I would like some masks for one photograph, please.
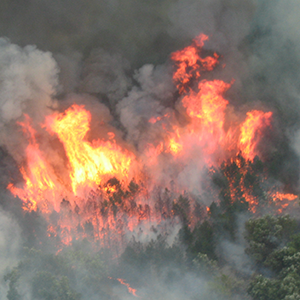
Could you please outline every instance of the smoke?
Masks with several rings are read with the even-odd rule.
[[[163,106],[164,102],[168,102],[172,99],[174,88],[172,82],[171,75],[167,68],[163,67],[155,67],[152,65],[145,65],[135,73],[134,78],[139,84],[139,87],[135,86],[128,92],[128,96],[119,101],[117,107],[117,111],[120,117],[120,121],[127,131],[127,138],[131,143],[144,145],[146,138],[149,142],[149,137],[143,137],[147,128],[148,120],[152,117],[160,116],[164,115],[167,111],[166,107]]]
[[[1,257],[0,264],[1,262],[0,273],[1,278],[0,291],[0,299],[7,299],[5,298],[7,287],[2,280],[6,272],[17,264],[17,262],[20,257],[20,248],[22,244],[21,235],[21,231],[18,225],[11,215],[4,211],[0,209],[0,247]]]
[[[51,53],[38,50],[35,46],[27,46],[23,48],[11,43],[7,39],[1,38],[0,43],[1,54],[0,55],[0,127],[1,145],[6,147],[11,155],[20,162],[23,157],[20,150],[22,146],[23,139],[20,130],[16,124],[23,114],[29,114],[37,123],[43,121],[44,116],[55,103],[52,97],[55,95],[58,84],[58,69],[57,64],[53,58]]]
[[[54,111],[62,111],[74,103],[83,104],[92,113],[92,122],[88,140],[105,139],[107,132],[114,132],[117,142],[137,155],[144,172],[151,175],[149,198],[154,197],[156,184],[171,191],[171,195],[175,197],[174,182],[177,190],[187,189],[197,202],[204,201],[208,207],[214,200],[206,195],[201,185],[206,175],[203,169],[207,155],[196,147],[194,140],[186,138],[187,151],[178,164],[167,154],[160,157],[158,162],[153,168],[149,152],[149,144],[159,147],[158,141],[170,130],[170,123],[182,129],[189,121],[180,102],[180,98],[172,79],[173,66],[169,54],[188,45],[201,31],[210,37],[203,47],[206,54],[217,52],[220,56],[220,64],[211,74],[204,74],[203,79],[217,78],[229,83],[234,82],[224,97],[230,101],[228,122],[236,122],[248,107],[262,108],[274,112],[274,135],[266,138],[262,147],[266,160],[273,163],[274,180],[289,190],[298,192],[300,144],[299,99],[300,34],[298,29],[300,5],[294,0],[284,2],[244,0],[176,0],[146,1],[122,0],[14,1],[7,0],[0,3],[0,56],[0,137],[3,150],[0,181],[2,187],[19,176],[13,165],[15,160],[18,164],[24,161],[25,138],[16,122],[21,122],[24,114],[28,114],[38,133],[41,148],[50,163],[56,167],[55,171],[62,178],[68,177],[58,165],[67,166],[62,147],[56,138],[48,134],[43,126],[44,118]],[[159,274],[167,281],[161,283],[149,270],[152,283],[140,289],[141,295],[150,295],[152,288],[158,292],[152,298],[184,298],[187,291],[190,298],[220,299],[218,295],[210,294],[208,279],[199,278],[193,273],[178,274],[177,265]],[[15,264],[22,245],[18,223],[9,213],[0,211],[0,252],[4,253],[1,263],[0,276]],[[146,246],[167,232],[167,242],[170,247],[176,244],[181,224],[164,221],[158,224],[154,221],[147,224],[142,224],[132,232],[126,232],[125,241],[133,240]],[[251,263],[243,252],[244,246],[242,230],[245,219],[241,218],[238,223],[241,229],[235,242],[221,238],[217,240],[220,256],[231,268],[248,276],[252,272]],[[169,118],[163,133],[160,124],[149,123],[151,118],[158,119]],[[130,298],[119,286],[113,288],[113,294],[125,299]],[[0,204],[8,210],[12,210],[5,199]],[[237,110],[237,116],[233,115],[232,110]],[[220,189],[214,186],[216,194]],[[134,269],[132,273],[140,274]]]
[[[2,125],[18,118],[25,112],[31,111],[36,112],[37,116],[33,116],[38,118],[38,114],[42,114],[46,107],[51,104],[51,96],[53,96],[58,83],[58,69],[55,61],[52,57],[51,53],[45,53],[36,49],[34,46],[28,46],[23,49],[2,38],[0,41],[1,52],[0,63],[1,85],[0,89],[1,121]]]
[[[299,47],[300,43],[299,36],[295,29],[298,22],[296,16],[299,11],[299,4],[294,1],[287,1],[283,3],[272,3],[269,1],[262,1],[257,8],[257,13],[251,25],[251,30],[248,36],[248,41],[251,54],[249,58],[249,76],[248,85],[245,84],[245,89],[248,93],[256,96],[259,100],[276,106],[282,125],[298,126],[299,102],[298,98],[299,90],[297,82],[299,82],[299,74],[298,70],[299,60]]]
[[[131,81],[126,74],[130,67],[129,62],[125,60],[118,54],[110,54],[101,49],[97,49],[92,52],[89,57],[85,62],[84,67],[82,74],[82,80],[80,88],[81,91],[92,94],[98,94],[103,95],[108,98],[109,104],[113,107],[118,101],[124,97],[128,89],[131,85]]]
[[[219,254],[226,262],[226,264],[243,275],[252,275],[254,271],[253,267],[253,263],[250,259],[246,254],[244,250],[246,246],[246,243],[244,239],[244,226],[245,222],[249,220],[249,216],[243,215],[241,214],[237,216],[237,231],[236,236],[237,234],[236,240],[233,242],[227,239],[221,239],[219,246]]]

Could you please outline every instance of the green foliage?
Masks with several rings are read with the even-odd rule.
[[[276,217],[269,215],[265,215],[264,217],[256,219],[250,219],[245,225],[246,232],[245,237],[246,241],[248,242],[248,246],[245,251],[248,254],[259,264],[264,263],[271,252],[272,253],[281,244],[288,241],[291,236],[295,233],[296,226],[296,222],[287,215],[283,216]]]
[[[82,298],[76,290],[84,291],[85,290],[89,293],[99,292],[99,282],[108,274],[100,253],[91,253],[87,254],[79,250],[65,250],[57,255],[43,253],[42,251],[33,249],[26,249],[26,253],[24,257],[20,262],[18,266],[9,273],[5,275],[4,279],[9,282],[8,300],[21,299],[17,289],[19,282],[30,287],[33,299],[58,300],[78,300]]]
[[[135,269],[142,271],[148,268],[155,268],[157,271],[171,264],[175,263],[181,265],[184,261],[184,252],[179,246],[175,244],[171,246],[168,245],[165,237],[159,236],[156,240],[152,240],[145,245],[139,242],[133,242],[127,246],[124,252],[121,256],[120,263],[129,265]]]
[[[216,274],[218,271],[217,262],[214,260],[209,259],[208,254],[198,253],[196,257],[193,260],[193,264],[195,269],[197,273],[201,274],[212,275],[216,275]]]
[[[249,295],[255,300],[284,300],[299,299],[300,295],[300,263],[299,240],[299,233],[295,234],[296,228],[296,222],[287,215],[276,217],[268,215],[255,220],[249,220],[246,224],[246,239],[248,243],[248,247],[245,251],[250,254],[256,261],[260,265],[268,267],[274,272],[272,278],[267,278],[262,275],[255,276],[250,283],[248,290]]]
[[[239,299],[236,295],[243,295],[249,282],[248,293],[254,300],[286,300],[299,299],[300,275],[300,234],[297,230],[297,223],[288,216],[277,217],[269,215],[255,219],[250,219],[245,225],[245,239],[247,243],[246,253],[255,261],[257,275],[252,278],[240,279],[238,271],[231,265],[226,265],[225,257],[220,256],[216,244],[221,237],[235,242],[237,235],[238,216],[241,212],[247,217],[249,204],[245,199],[243,188],[249,189],[250,194],[263,202],[266,198],[261,183],[261,175],[265,166],[257,157],[251,163],[239,157],[236,162],[223,164],[220,170],[214,170],[210,174],[219,191],[219,198],[210,205],[209,214],[203,213],[200,200],[195,206],[186,195],[181,195],[174,202],[172,192],[166,189],[160,192],[153,212],[162,216],[165,220],[174,217],[173,221],[182,225],[173,245],[167,243],[167,236],[161,235],[147,243],[133,241],[128,245],[116,264],[112,263],[109,268],[100,252],[82,251],[89,247],[87,242],[84,247],[76,247],[76,241],[73,241],[74,246],[66,248],[57,255],[50,254],[29,248],[18,266],[4,277],[9,287],[7,300],[22,300],[20,286],[25,286],[32,291],[32,299],[57,300],[77,300],[81,298],[80,292],[87,299],[97,296],[101,299],[115,299],[113,285],[120,284],[115,278],[124,278],[127,282],[134,283],[134,288],[145,284],[149,278],[154,282],[158,280],[170,288],[189,272],[203,284],[204,294],[198,299]],[[150,211],[149,205],[136,205],[135,198],[140,188],[133,180],[125,189],[115,177],[106,183],[107,199],[98,204],[104,217],[112,213],[116,216],[120,210],[127,212],[132,209],[142,216]],[[88,221],[84,225],[86,233],[93,234],[94,229],[92,223]],[[64,201],[62,209],[68,209],[69,202]],[[270,277],[258,274],[261,270]],[[94,209],[92,204],[88,209]],[[152,232],[157,233],[155,228]]]
[[[224,274],[222,270],[216,261],[209,258],[206,254],[199,253],[193,261],[193,265],[196,272],[199,276],[206,278],[207,282],[207,294],[206,299],[232,299],[233,295],[244,294],[245,281],[238,279],[234,273]]]
[[[218,299],[225,296],[227,298],[232,299],[233,296],[239,293],[243,293],[242,286],[243,288],[244,283],[242,280],[238,280],[235,276],[226,275],[221,273],[222,274],[215,276],[214,281],[210,282],[209,287],[210,290],[215,293],[219,296]]]
[[[189,250],[190,252],[195,254],[200,253],[206,254],[211,259],[217,259],[215,252],[215,242],[214,231],[212,225],[207,221],[205,221],[201,224],[196,225],[194,229],[191,234],[191,241],[189,246]]]
[[[256,157],[253,162],[247,161],[241,156],[239,155],[234,162],[229,161],[222,164],[220,169],[212,171],[212,180],[219,189],[219,202],[213,202],[210,207],[210,216],[211,216],[214,229],[216,235],[226,237],[234,241],[236,237],[237,221],[237,215],[240,213],[248,213],[249,205],[245,198],[245,190],[247,190],[247,195],[252,197],[254,199],[258,199],[259,205],[264,205],[266,201],[266,197],[262,187],[263,179],[263,175],[264,164]]]
[[[80,294],[72,290],[69,283],[69,279],[65,276],[60,277],[62,278],[57,278],[49,272],[41,271],[36,273],[32,280],[32,295],[34,299],[57,300],[77,300],[81,299]]]
[[[266,278],[261,275],[260,275],[256,277],[255,277],[253,281],[250,284],[248,290],[249,295],[254,299],[252,300],[274,300],[281,299],[278,290],[279,292],[280,283],[278,280],[274,280]]]
[[[289,247],[290,248],[294,250],[296,252],[300,251],[300,233],[298,233],[296,234],[291,236],[291,239],[288,245]]]
[[[292,248],[288,247],[283,247],[283,248],[275,250],[269,254],[266,260],[265,261],[264,265],[270,268],[273,272],[278,273],[285,267],[286,267],[286,265],[284,261],[285,257],[289,256],[294,254],[295,252]]]
[[[12,271],[4,276],[4,280],[9,282],[9,289],[7,295],[7,299],[10,300],[18,300],[22,298],[18,292],[17,287],[18,280],[20,276],[20,273],[18,269],[16,268],[15,267]]]
[[[175,216],[179,216],[180,219],[184,225],[188,225],[189,221],[190,208],[190,204],[188,198],[184,197],[181,194],[177,202],[174,201],[173,203],[173,207],[172,209]]]
[[[299,299],[300,295],[300,278],[299,274],[295,273],[296,272],[286,273],[286,276],[280,276],[274,279],[265,278],[264,276],[260,275],[256,276],[250,284],[248,290],[249,295],[253,297],[254,300],[280,300],[295,299]]]

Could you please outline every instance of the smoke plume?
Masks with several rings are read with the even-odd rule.
[[[278,202],[289,197],[294,201],[299,193],[300,115],[299,94],[300,36],[298,28],[300,8],[298,1],[210,0],[170,0],[154,1],[88,0],[18,1],[4,0],[0,4],[0,184],[2,197],[0,201],[0,243],[1,261],[0,276],[16,265],[23,247],[38,247],[48,253],[59,253],[67,245],[77,246],[78,240],[90,241],[82,252],[93,252],[90,242],[94,239],[97,251],[108,244],[112,248],[108,256],[109,264],[100,266],[115,271],[114,255],[130,270],[128,277],[140,285],[139,296],[146,299],[187,298],[193,299],[221,299],[217,293],[211,292],[211,278],[217,278],[213,260],[201,257],[194,260],[190,270],[182,271],[182,261],[155,269],[147,266],[145,274],[130,263],[129,247],[133,245],[141,256],[155,250],[154,241],[163,239],[166,249],[187,250],[180,243],[184,230],[215,214],[211,209],[216,202],[243,192],[247,203],[254,213],[257,198],[266,201],[276,193]],[[71,164],[70,153],[78,159],[77,147],[69,146],[69,154],[63,134],[56,124],[67,119],[68,112],[74,113],[70,120],[82,113],[89,129],[85,132],[85,124],[78,126],[79,131],[70,138],[83,142],[82,151],[93,149],[84,158],[89,158],[105,147],[118,155],[106,163],[103,177],[99,170],[92,174],[100,180],[83,187],[81,180],[73,184],[76,173],[75,163]],[[234,241],[220,229],[219,236],[213,238],[220,259],[229,266],[217,272],[251,276],[253,269],[252,262],[244,252],[243,226],[249,215],[240,214]],[[217,126],[215,114],[208,123],[200,113],[191,114],[187,103],[193,96],[204,103],[207,87],[211,81],[219,86],[212,94],[214,98],[220,97],[222,122]],[[178,83],[173,76],[180,63],[171,55],[191,45],[204,57],[199,74],[190,65],[185,69],[192,74],[185,83]],[[247,126],[253,128],[250,118],[260,121],[260,125],[252,139],[257,145],[251,157],[246,155],[247,145],[239,137]],[[29,187],[35,184],[30,172],[36,167],[36,158],[46,162],[39,174],[44,184],[55,188],[28,193]],[[111,299],[133,299],[132,295],[123,291],[124,286],[113,281],[107,288]],[[226,164],[230,159],[234,166],[241,169],[240,178],[230,181]],[[80,281],[90,269],[88,263],[81,258],[75,257],[78,264],[86,264],[72,279]],[[97,292],[80,285],[83,299],[97,299]],[[268,170],[269,181],[265,183],[257,157],[270,166]],[[228,295],[223,298],[245,299],[236,288],[234,295]],[[261,179],[261,186],[247,194],[247,185],[253,187]],[[4,282],[1,286],[1,294],[5,294],[8,287]],[[213,275],[209,276],[203,270],[205,264]],[[225,188],[226,184],[236,191],[230,194]],[[219,61],[208,66],[207,59]],[[24,300],[33,295],[24,291]],[[207,126],[204,133],[196,126]],[[186,150],[177,156],[184,144]],[[35,201],[42,193],[43,201]],[[275,185],[281,191],[272,191]],[[31,212],[35,219],[29,218]]]

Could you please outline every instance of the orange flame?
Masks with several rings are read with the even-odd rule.
[[[30,123],[31,121],[28,115],[25,115],[25,122],[20,122],[19,125],[22,126],[24,133],[28,136],[29,140],[29,144],[26,149],[27,167],[21,166],[20,171],[25,181],[25,185],[24,189],[20,189],[16,187],[11,184],[9,184],[7,188],[11,191],[13,195],[18,196],[24,203],[24,209],[31,211],[37,209],[37,203],[41,202],[49,197],[51,198],[55,197],[54,190],[55,192],[56,185],[54,182],[53,177],[49,171],[50,167],[45,161],[37,143],[35,137],[35,130],[32,128]]]
[[[126,280],[122,279],[117,278],[117,279],[121,284],[126,286],[128,290],[128,292],[137,297],[138,297],[136,294],[136,289],[131,288],[129,284],[124,281]]]
[[[177,69],[173,76],[175,82],[177,82],[177,87],[180,93],[186,90],[186,85],[193,79],[197,79],[201,76],[200,73],[200,69],[205,70],[211,71],[218,63],[218,56],[215,52],[213,56],[208,56],[203,59],[200,55],[201,50],[204,45],[204,41],[208,40],[208,36],[204,34],[200,34],[197,38],[194,39],[192,45],[188,46],[185,48],[176,52],[171,55],[171,59],[176,63]],[[202,68],[198,68],[200,64]]]
[[[115,133],[107,132],[108,139],[88,141],[87,136],[90,129],[91,114],[82,106],[74,104],[63,113],[57,113],[46,117],[45,126],[49,133],[57,136],[63,146],[68,162],[66,179],[59,178],[53,167],[43,154],[35,137],[36,133],[30,123],[29,117],[25,116],[25,122],[19,123],[28,137],[28,145],[26,151],[26,164],[20,166],[20,171],[23,176],[25,183],[22,189],[10,184],[6,187],[23,201],[24,209],[30,211],[40,209],[47,217],[54,210],[60,213],[60,219],[54,224],[50,224],[48,228],[49,237],[56,237],[59,229],[61,242],[67,245],[71,243],[75,234],[86,237],[85,227],[87,222],[91,228],[93,239],[101,239],[102,243],[113,244],[114,235],[108,232],[115,229],[116,235],[124,236],[124,229],[133,231],[141,221],[162,220],[162,211],[167,215],[173,214],[165,208],[156,214],[157,205],[151,205],[148,194],[155,185],[159,186],[162,182],[155,182],[155,178],[162,178],[166,169],[164,164],[166,160],[172,164],[171,170],[179,173],[186,165],[195,164],[200,170],[206,162],[208,167],[215,166],[228,159],[235,163],[241,170],[241,175],[245,177],[247,169],[243,170],[239,157],[243,157],[249,164],[259,153],[259,145],[266,128],[271,127],[272,113],[255,110],[247,112],[245,120],[242,124],[230,121],[230,116],[237,120],[237,116],[224,95],[234,82],[227,83],[221,80],[199,80],[202,72],[211,71],[217,66],[219,57],[216,53],[203,57],[203,46],[208,37],[202,34],[193,40],[191,45],[170,55],[175,67],[173,80],[181,96],[173,113],[168,112],[163,115],[149,118],[147,128],[156,128],[159,133],[154,143],[145,142],[145,148],[137,158],[133,152],[117,144]],[[258,200],[246,185],[243,177],[237,190],[235,181],[228,176],[228,180],[231,191],[231,199],[244,198],[249,204],[250,210],[255,212]],[[134,175],[145,173],[145,178],[150,178],[149,182],[142,181],[143,190],[136,194],[127,188]],[[278,200],[295,200],[297,195],[276,193],[272,196]],[[130,288],[122,279],[117,279],[123,284]],[[176,191],[186,188],[181,186]],[[116,179],[118,183],[109,180]],[[143,159],[144,166],[140,166]],[[159,172],[164,173],[156,177]]]
[[[279,206],[278,211],[280,213],[282,213],[283,209],[287,208],[291,202],[299,198],[297,197],[299,196],[289,193],[283,193],[278,191],[276,192],[270,193],[271,199]]]
[[[86,135],[89,130],[89,125],[91,118],[91,114],[82,107],[74,104],[62,114],[46,117],[47,128],[51,131],[57,134],[60,140],[63,144],[71,167],[71,174],[70,174],[73,193],[76,195],[79,187],[84,187],[94,188],[106,179],[107,175],[123,180],[128,178],[132,161],[135,159],[133,155],[116,144],[113,135],[109,141],[94,141],[91,143],[85,140]]]
[[[263,130],[267,127],[271,127],[272,112],[265,112],[256,110],[252,110],[254,111],[247,112],[247,117],[241,127],[241,133],[239,142],[239,146],[240,150],[245,158],[251,160],[258,154],[256,151],[256,147],[263,135]]]
[[[275,201],[277,199],[281,201],[284,200],[292,201],[298,198],[298,196],[293,194],[287,193],[288,194],[277,192],[272,195],[272,196]]]
[[[132,288],[131,288],[129,284],[125,282],[125,280],[120,278],[116,278],[116,280],[118,280],[121,284],[126,286],[128,290],[128,292],[135,296],[135,297],[139,297],[136,294],[137,290]],[[107,278],[114,280],[114,278],[110,277]]]
[[[223,124],[224,116],[224,111],[228,103],[228,101],[223,98],[222,95],[231,85],[220,80],[208,81],[203,80],[198,84],[199,92],[196,94],[192,93],[189,95],[184,97],[182,101],[183,105],[186,109],[188,115],[193,118],[194,117],[199,118],[202,122],[206,129],[212,131],[211,125],[217,125],[218,128],[222,128]]]

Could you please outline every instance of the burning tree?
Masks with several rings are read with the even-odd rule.
[[[234,215],[236,211],[248,209],[255,213],[259,204],[276,201],[297,199],[296,195],[282,193],[280,189],[268,190],[266,168],[260,158],[260,147],[263,137],[272,127],[272,113],[254,109],[242,116],[234,112],[225,98],[226,92],[234,82],[227,83],[221,80],[209,80],[201,78],[219,66],[220,55],[214,53],[202,54],[204,44],[209,37],[201,33],[189,46],[172,54],[171,59],[174,65],[173,81],[177,88],[177,109],[160,116],[150,118],[147,124],[150,136],[154,131],[159,133],[156,140],[145,143],[142,149],[137,149],[119,138],[114,131],[104,132],[103,138],[93,139],[90,135],[91,113],[82,105],[73,104],[63,112],[56,112],[46,117],[43,126],[43,134],[56,139],[62,150],[57,161],[51,160],[43,151],[37,137],[38,133],[32,124],[30,117],[26,115],[24,122],[18,122],[28,140],[25,156],[27,160],[19,167],[25,183],[19,185],[10,183],[7,188],[22,200],[24,211],[40,211],[48,223],[48,234],[50,238],[59,237],[62,244],[68,245],[77,239],[87,238],[103,246],[117,247],[119,255],[126,245],[128,233],[138,233],[141,227],[153,228],[159,226],[168,233],[167,219],[170,224],[183,224],[185,240],[189,240],[189,235],[196,236],[202,225],[196,225],[206,219],[209,214],[213,217],[223,215],[225,219],[223,224],[233,238],[235,229]],[[196,165],[197,179],[192,189],[189,183],[181,178],[185,171]],[[219,195],[212,193],[208,199],[201,200],[206,189],[203,175],[208,169],[206,183],[213,189],[217,188]],[[155,170],[164,171],[167,167],[173,170],[167,181]],[[196,249],[203,246],[196,247],[199,241],[190,246]],[[163,196],[160,189],[166,191]],[[213,204],[204,205],[205,201]],[[284,208],[289,202],[285,201]]]

